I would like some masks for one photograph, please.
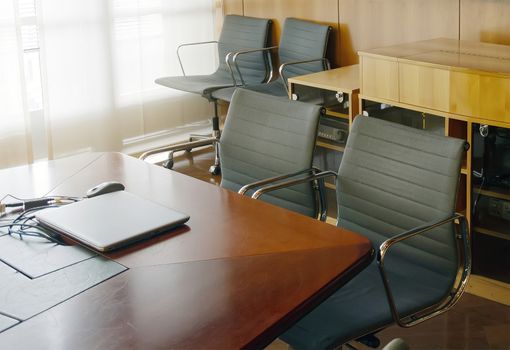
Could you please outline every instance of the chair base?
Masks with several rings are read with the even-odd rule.
[[[198,134],[190,134],[189,136],[189,140],[190,142],[202,140],[208,139],[214,136],[213,135],[213,134],[204,135]]]
[[[221,173],[221,168],[219,164],[218,165],[214,164],[216,165],[212,165],[209,169],[209,172],[213,175],[220,175]]]
[[[215,131],[213,134],[217,134],[217,136],[209,137],[201,137],[197,140],[188,142],[173,146],[171,149],[166,149],[169,151],[167,160],[163,164],[164,167],[168,169],[172,169],[174,164],[174,156],[175,152],[182,151],[190,152],[194,148],[210,145],[214,145],[215,160],[213,165],[209,168],[209,172],[214,175],[217,175],[221,173],[220,165],[219,152],[219,143],[220,133]],[[196,139],[196,136],[191,136],[190,139]]]
[[[163,164],[164,167],[168,169],[172,169],[174,164],[174,153],[183,150],[189,152],[194,148],[199,147],[206,145],[213,145],[214,147],[215,158],[214,163],[209,169],[209,172],[214,175],[219,175],[221,171],[219,155],[219,140],[222,133],[218,130],[213,130],[212,136],[196,135],[190,135],[190,142],[185,143],[174,146],[173,148],[169,150],[168,158]]]
[[[156,149],[143,153],[138,159],[144,160],[151,155],[165,152],[169,152],[167,160],[163,164],[163,166],[169,169],[172,169],[174,162],[174,153],[180,151],[190,151],[195,148],[211,145],[215,145],[215,163],[214,164],[219,166],[219,153],[216,149],[218,146],[219,136],[217,137],[211,137],[200,140],[173,145]]]
[[[214,151],[215,157],[214,164],[209,168],[209,172],[213,175],[217,175],[221,174],[220,160],[219,147],[220,147],[219,140],[221,135],[221,131],[219,130],[213,130],[213,137],[217,140],[214,144]]]
[[[144,160],[151,155],[165,152],[169,152],[167,159],[162,165],[168,169],[172,169],[174,165],[174,153],[180,151],[191,152],[193,148],[201,147],[213,144],[215,152],[215,159],[214,164],[210,167],[209,172],[214,175],[221,174],[219,154],[219,142],[221,134],[219,126],[218,106],[215,100],[214,107],[214,115],[212,119],[213,130],[211,135],[207,135],[191,134],[189,137],[189,142],[181,143],[176,145],[168,146],[145,152],[138,159]]]

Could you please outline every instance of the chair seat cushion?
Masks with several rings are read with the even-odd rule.
[[[263,84],[251,85],[246,86],[246,89],[253,91],[257,91],[258,92],[288,99],[288,95],[287,91],[283,85],[283,83],[278,79],[267,84]]]
[[[375,259],[369,266],[302,319],[279,338],[289,343],[294,349],[319,349],[332,348],[393,323],[392,317],[379,269]],[[452,281],[445,277],[419,266],[420,261],[407,261],[402,258],[391,256],[391,250],[386,257],[386,269],[394,297],[400,315],[408,315],[421,309],[423,305],[434,305],[443,298],[450,290]],[[349,227],[347,228],[361,233],[365,230],[360,227]]]
[[[249,90],[259,92],[265,94],[283,98],[288,100],[288,96],[287,92],[282,84],[279,80],[277,80],[267,84],[262,84],[246,85],[242,88]],[[220,89],[213,92],[212,95],[213,98],[230,102],[233,94],[237,87],[229,87],[231,88]]]
[[[226,101],[230,102],[234,93],[234,91],[238,88],[236,87],[227,87],[229,88],[224,88],[213,91],[211,95],[214,99]]]
[[[179,76],[172,76],[159,78],[155,80],[156,83],[163,86],[187,92],[199,94],[206,98],[210,98],[210,95],[214,90],[228,87],[233,85],[232,79],[221,76],[212,74],[214,75]]]

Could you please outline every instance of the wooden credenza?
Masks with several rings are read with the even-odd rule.
[[[446,135],[465,139],[471,146],[467,152],[463,166],[457,206],[457,210],[464,212],[470,222],[473,241],[474,273],[470,287],[471,292],[510,305],[510,217],[503,212],[510,209],[510,173],[506,174],[510,168],[510,164],[487,165],[504,158],[506,139],[510,137],[510,46],[445,39],[435,39],[424,41],[375,49],[360,51],[360,109],[374,116],[387,114],[393,109],[403,115],[407,112],[424,120],[413,123],[426,129],[430,125],[429,121],[434,120],[434,132],[442,132]],[[480,127],[497,134],[491,144],[479,132]],[[500,153],[487,158],[489,146]],[[501,170],[501,176],[487,173],[497,171],[497,165]],[[487,176],[496,176],[500,184]]]
[[[423,108],[449,114],[454,118],[506,126],[510,125],[510,46],[460,41],[451,39],[436,39],[419,42],[359,52],[361,67],[361,94],[366,99],[376,99],[405,105],[407,107]]]

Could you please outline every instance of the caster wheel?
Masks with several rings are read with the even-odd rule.
[[[214,165],[210,167],[209,172],[213,175],[219,175],[221,173],[221,169],[220,166],[216,165]]]
[[[170,160],[165,161],[162,165],[164,167],[168,169],[172,169],[174,164],[174,161],[169,159]]]

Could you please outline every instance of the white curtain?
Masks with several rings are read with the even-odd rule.
[[[0,167],[11,166],[31,160],[30,145],[30,139],[27,134],[27,129],[25,121],[27,115],[24,106],[22,76],[20,51],[22,51],[18,38],[19,31],[17,29],[15,17],[14,5],[12,1],[0,0]]]
[[[35,0],[0,0],[0,76],[0,167],[29,162],[34,154],[36,159],[42,154],[54,158],[86,151],[121,151],[132,142],[170,133],[179,126],[207,119],[211,113],[211,106],[201,97],[158,86],[153,82],[158,76],[181,75],[175,52],[177,45],[184,42],[212,40],[214,35],[214,12],[212,0]],[[41,95],[40,112],[29,105],[34,88],[27,77],[28,64],[22,56],[34,51],[26,51],[26,21],[19,17],[24,3],[36,3],[35,34],[40,52],[40,85]],[[214,46],[201,51],[190,50],[185,57],[187,73],[194,74],[211,72],[215,65]],[[46,152],[40,152],[37,147],[47,147]],[[11,151],[16,141],[16,153]],[[37,122],[39,114],[44,122]],[[4,106],[4,98],[8,104],[7,110]],[[10,151],[5,151],[4,142]]]

